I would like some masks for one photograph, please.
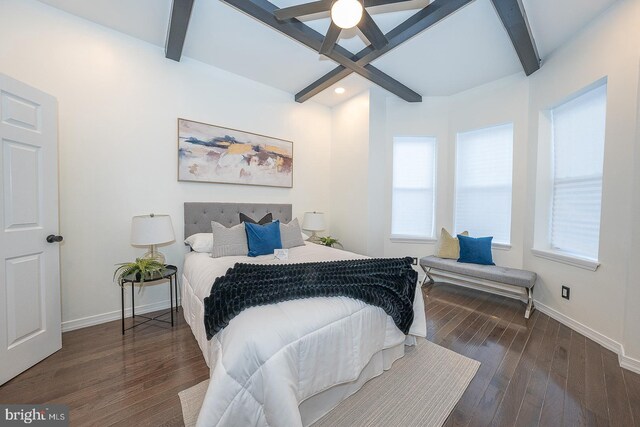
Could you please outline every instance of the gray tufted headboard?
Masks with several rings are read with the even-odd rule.
[[[228,227],[239,224],[239,213],[243,213],[251,217],[256,220],[258,220],[268,213],[273,213],[273,220],[279,220],[284,223],[289,223],[292,219],[292,206],[289,204],[271,204],[237,203],[197,202],[184,202],[185,238],[197,233],[206,233],[211,232],[211,221],[215,221]]]

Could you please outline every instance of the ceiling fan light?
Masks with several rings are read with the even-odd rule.
[[[363,13],[363,5],[357,0],[337,0],[331,8],[331,17],[334,23],[340,28],[347,29],[355,27],[361,20]]]

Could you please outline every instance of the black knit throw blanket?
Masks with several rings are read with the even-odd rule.
[[[274,265],[262,265],[238,263],[223,276],[217,278],[212,287],[210,296],[204,299],[205,316],[204,321],[208,340],[219,331],[228,325],[231,319],[247,308],[303,298],[344,296],[353,298],[381,308],[388,314],[403,333],[407,335],[413,320],[413,303],[418,273],[412,268],[412,259],[408,257],[395,259],[370,259]]]

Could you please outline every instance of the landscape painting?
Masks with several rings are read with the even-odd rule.
[[[188,181],[286,187],[291,188],[293,184],[293,143],[289,141],[182,119],[178,119],[178,181]]]

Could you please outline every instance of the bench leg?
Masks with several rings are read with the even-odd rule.
[[[422,287],[426,285],[432,284],[435,282],[429,274],[431,268],[426,268],[422,266],[421,267],[425,273],[425,276],[421,284],[421,288]]]
[[[528,301],[525,313],[525,319],[529,319],[531,314],[532,313],[534,309],[533,300],[532,288],[527,288],[528,300]]]

